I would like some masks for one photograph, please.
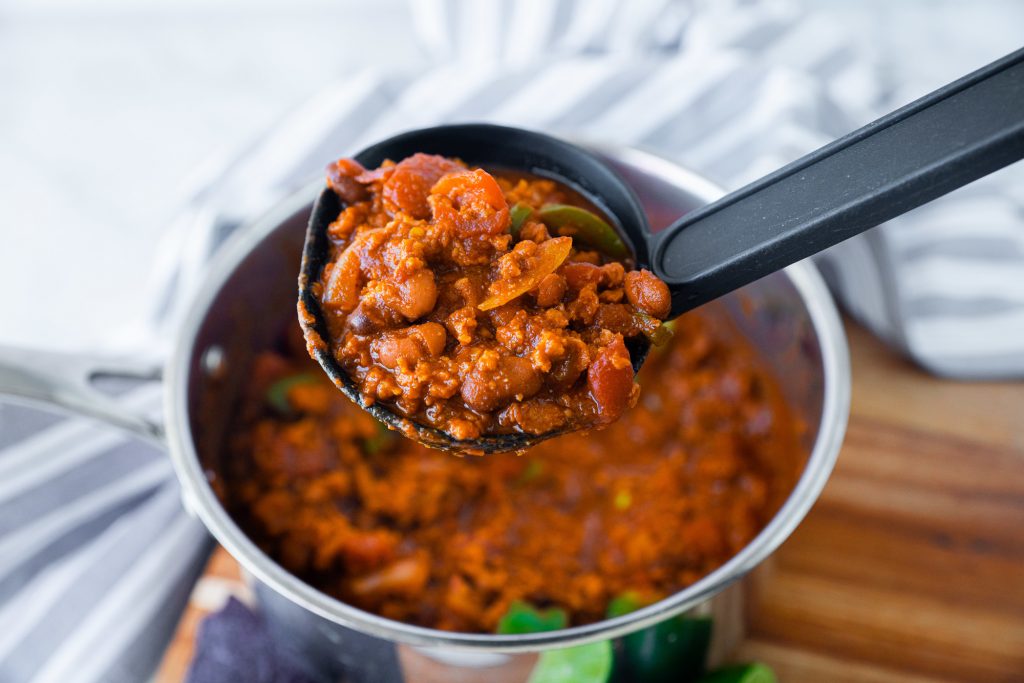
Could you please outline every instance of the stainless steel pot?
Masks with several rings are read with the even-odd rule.
[[[756,567],[785,540],[812,506],[832,470],[845,430],[849,406],[850,381],[847,345],[835,307],[814,266],[805,261],[765,278],[711,305],[710,312],[736,326],[772,365],[792,406],[808,427],[804,435],[808,456],[800,480],[768,526],[734,558],[696,583],[647,608],[614,619],[552,632],[520,635],[453,633],[393,621],[342,603],[294,577],[262,552],[229,516],[208,485],[206,471],[217,468],[237,388],[247,372],[252,354],[268,347],[294,312],[295,282],[305,222],[319,183],[285,201],[267,216],[238,232],[219,254],[179,333],[165,373],[165,427],[123,409],[89,387],[87,378],[98,369],[108,374],[149,375],[148,370],[108,364],[106,368],[79,363],[60,365],[60,356],[39,365],[37,355],[0,354],[0,392],[43,401],[106,420],[151,440],[166,441],[187,506],[258,583],[274,621],[302,639],[320,657],[356,632],[401,643],[434,648],[433,652],[477,653],[481,662],[498,653],[533,652],[615,637],[653,624],[704,602]],[[698,176],[656,156],[631,149],[592,146],[636,188],[656,230],[680,214],[719,197],[721,190]]]

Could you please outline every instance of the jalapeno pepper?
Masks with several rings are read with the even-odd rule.
[[[647,683],[696,681],[704,673],[713,624],[709,617],[690,617],[681,616],[668,619],[645,629],[625,636],[617,641],[613,681],[643,681]],[[617,597],[608,605],[607,616],[611,618],[632,612],[653,602],[637,593],[627,592]]]

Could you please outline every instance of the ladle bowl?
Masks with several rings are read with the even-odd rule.
[[[577,191],[602,210],[630,248],[636,267],[648,267],[652,233],[645,213],[637,197],[624,180],[593,154],[572,144],[541,133],[489,124],[464,124],[434,127],[404,133],[372,146],[354,156],[365,168],[376,168],[385,160],[399,160],[419,152],[458,158],[472,167],[491,169],[514,169],[557,180]],[[312,354],[336,386],[348,397],[381,422],[411,438],[431,447],[463,453],[482,454],[523,450],[541,441],[561,435],[566,430],[558,430],[539,435],[520,433],[484,435],[470,442],[457,440],[440,430],[420,424],[391,410],[386,404],[366,402],[358,388],[332,354],[320,302],[311,286],[319,280],[328,255],[327,228],[345,207],[341,199],[329,186],[317,198],[308,226],[299,279],[299,319]],[[650,347],[647,337],[639,336],[626,341],[635,373],[642,366]]]

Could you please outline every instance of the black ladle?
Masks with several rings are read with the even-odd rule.
[[[673,317],[880,224],[1024,157],[1024,48],[930,94],[706,206],[689,213],[667,229],[653,235],[637,198],[624,181],[593,155],[564,141],[526,130],[485,124],[439,126],[398,135],[363,150],[354,157],[367,168],[375,168],[386,159],[399,160],[418,152],[457,157],[471,165],[495,169],[516,169],[555,178],[578,189],[610,217],[631,249],[638,266],[647,267],[670,286]],[[300,323],[319,363],[343,392],[379,420],[428,446],[464,452],[489,453],[520,450],[561,433],[492,435],[465,442],[396,414],[380,403],[365,406],[357,388],[329,351],[320,303],[308,286],[318,280],[327,255],[326,229],[344,207],[335,192],[325,188],[315,204],[308,226],[299,282]],[[638,371],[650,346],[642,337],[629,350]]]

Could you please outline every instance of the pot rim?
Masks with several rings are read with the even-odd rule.
[[[197,334],[216,295],[244,258],[280,224],[311,203],[323,183],[318,180],[293,194],[252,224],[237,231],[215,259],[180,329],[165,376],[164,399],[167,418],[166,434],[170,455],[186,506],[199,517],[210,532],[251,575],[291,601],[332,622],[371,635],[402,643],[483,652],[533,652],[614,638],[651,625],[692,608],[737,581],[763,561],[792,533],[817,499],[832,470],[844,437],[849,413],[851,382],[847,341],[835,306],[816,267],[807,259],[783,270],[805,305],[819,342],[823,371],[823,402],[818,435],[798,482],[770,522],[739,553],[697,582],[650,606],[616,618],[550,632],[508,635],[452,632],[403,623],[358,609],[327,595],[288,572],[257,547],[227,513],[209,486],[191,435],[188,406],[189,371]],[[658,176],[709,203],[724,194],[721,188],[697,174],[655,154],[629,147],[587,144],[595,152],[654,172]]]

